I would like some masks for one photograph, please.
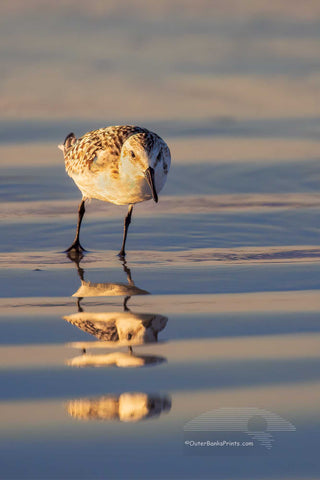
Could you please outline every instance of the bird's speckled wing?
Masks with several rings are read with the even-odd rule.
[[[74,325],[80,329],[94,336],[100,340],[106,341],[110,341],[115,342],[119,340],[119,335],[117,329],[115,320],[107,322],[93,322],[88,319],[82,320],[74,319],[66,315],[65,319],[70,323]]]
[[[148,131],[138,126],[125,125],[127,126],[116,126],[103,128],[89,132],[81,137],[69,146],[65,145],[65,152],[64,150],[66,172],[71,176],[73,174],[94,173],[104,167],[109,168],[115,177],[118,173],[119,159],[123,143],[132,135],[139,133],[144,133]]]

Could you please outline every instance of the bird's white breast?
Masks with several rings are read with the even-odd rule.
[[[119,205],[135,204],[152,198],[151,190],[144,176],[140,174],[126,176],[124,172],[117,178],[112,177],[107,169],[100,172],[94,173],[88,172],[80,175],[76,174],[72,174],[73,179],[85,198],[93,198]],[[166,180],[166,175],[160,165],[155,170],[155,185],[157,193],[161,192]]]

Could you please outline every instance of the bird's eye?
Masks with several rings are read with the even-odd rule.
[[[132,158],[135,158],[135,154],[132,150],[130,153]]]

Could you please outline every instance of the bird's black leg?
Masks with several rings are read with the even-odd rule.
[[[125,257],[125,246],[128,230],[128,228],[131,222],[131,218],[133,209],[133,205],[130,205],[128,211],[126,218],[125,216],[124,225],[124,230],[122,246],[120,251],[119,254],[120,257],[123,258]]]
[[[78,213],[78,217],[77,228],[75,238],[72,244],[65,252],[69,252],[74,251],[79,254],[80,253],[86,250],[81,246],[79,238],[80,233],[80,229],[82,221],[85,211],[85,199],[82,199],[81,203],[79,204]]]

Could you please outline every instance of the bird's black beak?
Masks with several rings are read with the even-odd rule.
[[[151,167],[149,167],[144,173],[149,186],[152,194],[153,199],[157,204],[158,200],[158,196],[155,188],[154,179],[154,169]]]

